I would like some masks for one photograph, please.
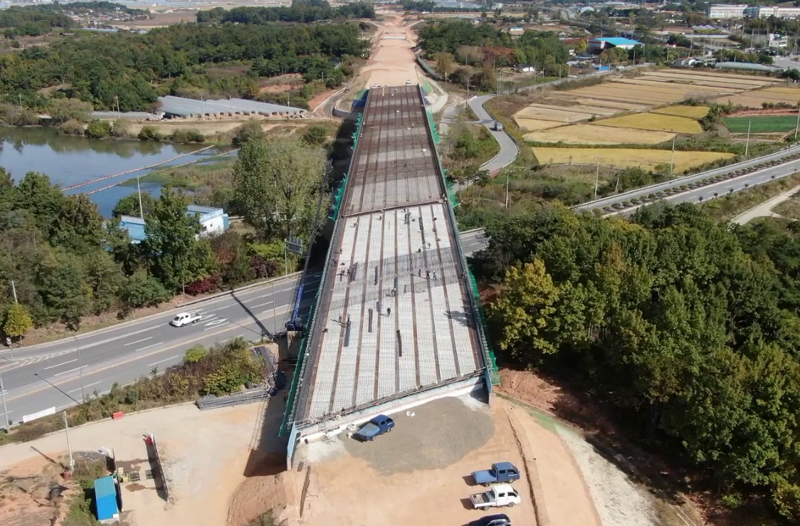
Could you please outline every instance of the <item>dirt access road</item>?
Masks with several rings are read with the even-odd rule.
[[[384,22],[377,22],[378,30],[374,38],[374,47],[367,65],[360,71],[360,78],[364,80],[363,87],[370,87],[376,84],[392,86],[403,86],[408,80],[415,84],[419,83],[415,63],[415,57],[412,49],[416,44],[417,36],[412,27],[416,22],[406,24],[403,16],[396,13],[386,12],[382,13],[384,17]]]

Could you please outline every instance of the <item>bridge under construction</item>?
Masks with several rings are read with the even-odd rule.
[[[437,398],[482,388],[491,389],[486,343],[478,319],[477,305],[435,146],[435,136],[419,86],[372,88],[358,123],[355,148],[335,211],[336,219],[324,273],[291,390],[284,427],[291,425],[289,464],[295,443],[342,431],[348,424],[361,422],[379,413],[391,413]]]

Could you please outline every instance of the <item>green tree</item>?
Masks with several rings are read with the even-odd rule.
[[[454,63],[452,54],[445,52],[440,52],[435,55],[436,62],[435,67],[435,72],[443,78],[447,78],[453,71],[454,67]]]
[[[196,345],[191,348],[187,350],[185,354],[183,359],[185,363],[196,363],[200,361],[208,355],[207,349],[201,345]]]
[[[239,153],[239,157],[234,167],[234,180],[235,196],[243,211],[247,221],[256,228],[261,236],[267,240],[278,236],[282,239],[290,236],[307,237],[316,211],[318,193],[325,169],[324,153],[319,148],[311,148],[292,138],[279,138],[268,141],[254,140],[246,142]]]
[[[3,331],[5,335],[13,339],[21,339],[33,326],[33,322],[25,306],[18,303],[12,303],[6,311],[5,321],[3,327]]]
[[[170,299],[171,295],[157,280],[140,273],[129,277],[122,287],[121,292],[121,298],[126,308],[133,309],[155,306]]]
[[[197,238],[202,230],[197,218],[187,213],[188,202],[183,192],[168,187],[163,190],[150,215],[145,218],[145,231],[147,238],[142,244],[152,273],[168,290],[176,291],[187,284],[206,275],[210,249],[206,243],[198,242]]]
[[[491,308],[491,316],[500,330],[498,344],[501,349],[510,349],[515,356],[522,358],[524,353],[531,349],[544,354],[556,352],[554,346],[548,341],[547,332],[552,329],[552,319],[556,312],[554,306],[558,298],[558,291],[547,271],[542,260],[537,259],[530,263],[525,264],[522,268],[514,267],[509,268],[503,283],[503,292]]]
[[[136,217],[140,217],[140,200],[138,194],[132,194],[120,199],[112,211],[112,216],[118,218],[124,215]],[[141,207],[145,217],[151,213],[157,200],[150,193],[143,193],[141,196]]]

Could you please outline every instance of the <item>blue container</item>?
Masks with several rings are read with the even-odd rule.
[[[94,485],[97,520],[105,520],[115,518],[118,514],[116,485],[112,476],[96,479]]]

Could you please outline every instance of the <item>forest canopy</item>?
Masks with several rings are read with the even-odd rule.
[[[766,496],[780,514],[793,521],[800,520],[800,354],[800,237],[768,223],[733,227],[716,223],[692,205],[646,207],[631,222],[621,218],[603,219],[587,214],[578,215],[559,205],[542,204],[516,217],[498,220],[485,229],[491,246],[475,260],[479,277],[497,283],[499,294],[489,311],[496,344],[524,366],[541,368],[569,378],[592,396],[607,403],[655,449],[677,453],[705,474],[712,486],[723,491],[729,502],[741,502],[743,497]]]

